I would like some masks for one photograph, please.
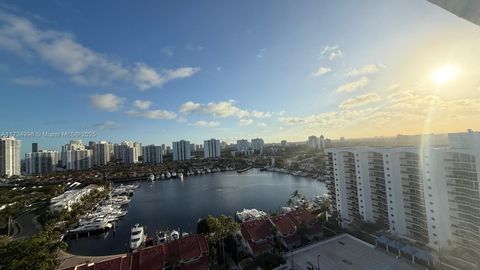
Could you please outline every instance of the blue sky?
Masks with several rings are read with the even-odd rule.
[[[328,137],[355,137],[422,133],[428,112],[414,110],[426,102],[431,106],[432,94],[445,107],[450,107],[448,102],[459,104],[478,97],[478,70],[473,70],[472,55],[465,55],[465,49],[478,46],[480,28],[425,1],[392,1],[26,1],[2,1],[0,7],[0,86],[2,90],[0,112],[3,116],[0,131],[95,131],[98,135],[94,140],[136,140],[145,143],[168,144],[177,139],[187,139],[197,143],[211,137],[232,141],[238,138],[264,137],[266,141],[301,140],[312,134],[324,134]],[[425,79],[435,66],[449,63],[453,60],[465,70],[462,80],[456,84],[442,86],[442,91]],[[430,119],[429,131],[440,132],[475,127],[473,118],[459,120],[454,118],[455,125]],[[39,141],[41,148],[56,149],[71,138],[22,138],[24,153],[32,141]],[[475,113],[476,104],[468,104],[469,110],[463,106],[454,114],[459,117]],[[450,111],[437,111],[438,119],[453,115]],[[461,87],[463,91],[447,91]]]

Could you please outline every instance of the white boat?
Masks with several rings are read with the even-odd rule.
[[[189,233],[185,232],[184,232],[180,235],[183,237],[189,236]]]
[[[184,176],[183,173],[179,173],[178,175],[179,179],[183,181],[184,180]]]
[[[135,224],[135,225],[131,230],[130,244],[130,248],[133,250],[137,249],[142,245],[146,238],[146,236],[144,232],[144,228],[138,224]]]
[[[179,239],[180,235],[178,231],[174,230],[173,229],[170,235],[171,240],[175,240]]]
[[[174,179],[177,175],[177,173],[176,172],[172,172],[171,175]]]
[[[154,181],[155,180],[155,176],[152,174],[151,173],[148,179],[151,181]]]
[[[162,173],[160,177],[161,179],[165,179],[165,174]]]
[[[158,244],[163,243],[161,244],[166,243],[168,242],[167,236],[167,233],[165,231],[161,231],[157,233],[157,242]]]
[[[167,180],[168,179],[172,177],[172,176],[169,171],[168,173],[167,171],[166,176]]]

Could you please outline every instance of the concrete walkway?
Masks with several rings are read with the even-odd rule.
[[[60,264],[57,268],[58,269],[65,269],[73,267],[81,264],[94,262],[95,263],[120,257],[127,256],[127,254],[125,253],[106,256],[80,256],[68,253],[69,252],[64,251],[60,251],[58,255],[58,257],[61,263]]]

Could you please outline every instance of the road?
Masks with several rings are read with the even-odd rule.
[[[37,217],[39,217],[32,211],[21,214],[13,221],[13,234],[12,238],[15,239],[20,239],[31,236],[40,232],[42,228],[41,224],[37,221]]]

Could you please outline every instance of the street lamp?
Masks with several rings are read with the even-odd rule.
[[[320,259],[320,254],[318,254],[317,257],[317,266],[318,270],[320,270],[320,262],[319,257]]]

